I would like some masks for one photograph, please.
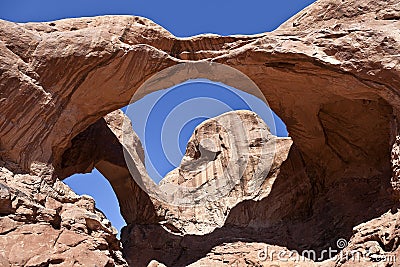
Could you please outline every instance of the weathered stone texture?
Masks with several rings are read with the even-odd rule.
[[[125,259],[140,266],[161,263],[171,266],[198,265],[258,264],[253,252],[256,243],[302,251],[313,249],[319,252],[335,245],[338,238],[350,240],[349,248],[366,248],[370,242],[379,246],[382,254],[399,254],[397,226],[399,196],[398,153],[400,89],[400,7],[397,0],[355,1],[319,0],[272,32],[249,36],[234,36],[202,35],[190,38],[177,38],[158,25],[144,18],[127,16],[109,16],[60,20],[54,22],[18,24],[0,20],[0,136],[1,182],[0,189],[1,239],[0,265],[14,264],[37,266],[56,263],[69,265],[76,258],[81,265],[90,265],[86,260],[96,259],[98,265],[125,264],[118,256],[119,245],[111,228],[89,198],[76,196],[58,180],[77,172],[88,172],[95,166],[108,178],[119,198],[122,213],[128,224],[122,234]],[[182,219],[160,215],[152,200],[133,180],[123,159],[119,120],[104,116],[126,105],[139,87],[152,75],[171,66],[186,62],[195,63],[201,61],[222,63],[241,71],[257,84],[272,108],[286,123],[293,145],[280,155],[279,164],[271,191],[262,200],[252,196],[238,204],[232,203],[229,214],[201,235],[189,235],[189,225]],[[137,159],[143,161],[140,143],[133,134],[131,148],[137,152]],[[161,224],[166,218],[182,235],[165,230]],[[321,263],[329,265],[352,264],[348,259],[340,262],[328,261]],[[19,253],[17,247],[23,244],[27,253]],[[183,81],[176,77],[169,86]],[[187,157],[197,152],[189,147]],[[28,240],[44,246],[31,246]],[[136,255],[139,248],[142,253],[140,260]],[[226,80],[226,84],[233,86],[232,81]],[[135,175],[144,173],[138,168]],[[122,117],[114,113],[111,117]]]

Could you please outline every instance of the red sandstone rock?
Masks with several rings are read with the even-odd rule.
[[[88,196],[78,196],[68,187],[60,181],[51,182],[43,172],[51,172],[47,166],[38,166],[36,170],[41,170],[40,175],[34,174],[21,174],[13,173],[5,167],[5,163],[0,161],[0,185],[3,192],[7,191],[6,196],[12,200],[7,210],[3,205],[0,220],[0,260],[1,266],[49,266],[53,265],[66,266],[127,266],[126,261],[122,257],[120,244],[116,237],[116,231],[102,213],[95,209],[94,200]]]
[[[259,264],[252,253],[242,256],[256,243],[302,251],[312,249],[318,252],[335,245],[338,238],[351,240],[349,248],[366,249],[372,241],[382,254],[398,254],[398,236],[396,224],[399,186],[397,150],[400,76],[399,71],[399,5],[397,1],[357,1],[321,0],[301,12],[273,32],[251,36],[222,37],[214,35],[203,35],[186,39],[177,38],[147,19],[127,16],[111,16],[22,24],[0,21],[0,153],[1,160],[0,191],[0,265],[21,265],[34,266],[59,263],[68,266],[76,260],[83,265],[125,264],[119,255],[119,246],[112,229],[87,198],[76,196],[58,180],[77,172],[88,172],[96,165],[110,181],[119,199],[122,213],[129,224],[122,234],[125,256],[128,262],[146,266],[152,259],[169,266],[237,263],[241,265]],[[149,196],[134,183],[121,158],[122,149],[118,136],[118,125],[103,116],[129,103],[133,94],[146,79],[159,71],[182,62],[196,62],[201,60],[220,62],[242,71],[258,85],[272,108],[286,123],[293,145],[280,168],[270,194],[260,201],[246,200],[232,209],[223,226],[204,236],[189,235],[177,236],[163,229]],[[348,260],[338,262],[326,261],[323,265],[353,264]],[[94,129],[103,129],[103,136],[93,136]],[[133,252],[134,248],[144,252],[140,260]],[[106,152],[96,149],[97,144],[107,145]],[[227,85],[237,86],[234,81],[226,80]],[[19,253],[23,243],[27,253]],[[364,266],[374,264],[369,260]],[[183,82],[177,78],[173,83]]]

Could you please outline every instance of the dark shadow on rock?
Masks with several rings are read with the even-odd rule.
[[[153,204],[148,196],[136,183],[132,177],[126,164],[123,152],[123,148],[120,141],[110,128],[105,119],[103,117],[78,135],[73,139],[70,147],[63,153],[61,164],[56,167],[56,174],[62,179],[67,177],[75,173],[86,173],[90,172],[96,167],[110,183],[118,199],[121,213],[127,223],[154,223],[158,221]],[[122,112],[120,111],[116,113],[111,113],[106,116],[116,116],[118,120],[123,121]]]
[[[214,248],[225,243],[244,242],[257,242],[284,247],[301,253],[306,250],[314,250],[318,256],[327,248],[338,249],[335,242],[342,237],[348,241],[352,235],[354,226],[377,217],[395,207],[395,203],[388,192],[390,188],[390,172],[368,178],[344,178],[334,183],[328,188],[323,185],[315,185],[312,179],[307,175],[308,170],[299,151],[293,145],[288,158],[281,167],[280,173],[274,184],[270,195],[260,201],[244,201],[232,209],[223,227],[205,235],[187,235],[183,236],[172,234],[157,224],[130,224],[122,229],[122,239],[125,257],[132,266],[146,266],[152,260],[156,260],[169,266],[186,266],[204,257]]]

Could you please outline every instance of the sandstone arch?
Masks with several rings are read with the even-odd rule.
[[[3,160],[13,162],[26,172],[36,162],[53,164],[61,176],[62,155],[73,143],[73,139],[93,125],[108,113],[127,104],[137,88],[151,75],[170,66],[187,61],[213,61],[229,65],[245,73],[260,87],[271,107],[284,121],[296,147],[297,154],[290,152],[288,159],[300,162],[310,185],[306,210],[314,214],[322,214],[333,206],[332,216],[348,203],[351,208],[342,214],[345,219],[351,214],[353,218],[342,222],[348,229],[364,220],[376,217],[395,205],[392,198],[390,153],[397,134],[400,80],[399,73],[399,10],[397,1],[355,1],[321,0],[301,12],[273,32],[251,36],[224,37],[207,35],[181,39],[173,36],[159,26],[144,18],[117,16],[65,20],[49,23],[36,23],[18,24],[0,21],[0,135],[0,155]],[[353,187],[361,187],[360,194],[349,198],[336,195],[335,190],[339,189],[351,196]],[[366,216],[361,210],[369,206],[376,209]],[[395,188],[398,177],[392,177]],[[350,203],[364,203],[359,206]],[[256,215],[250,221],[257,221]],[[332,237],[333,233],[323,233]]]

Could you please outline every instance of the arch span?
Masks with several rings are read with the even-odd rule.
[[[63,20],[52,23],[38,23],[18,24],[0,21],[1,94],[0,119],[0,151],[2,159],[18,163],[26,172],[35,161],[53,164],[57,175],[63,177],[63,155],[73,148],[78,136],[90,134],[90,128],[102,121],[103,116],[127,104],[138,88],[152,75],[171,66],[184,62],[218,62],[240,70],[254,81],[268,100],[271,107],[286,124],[295,146],[289,153],[287,166],[292,160],[299,163],[306,191],[300,214],[294,213],[300,222],[310,217],[317,234],[323,237],[319,245],[311,240],[298,246],[323,246],[323,242],[335,239],[340,233],[331,222],[335,218],[343,234],[348,236],[353,226],[377,216],[385,210],[395,207],[392,196],[390,151],[398,132],[399,91],[400,86],[397,0],[374,1],[367,4],[354,0],[346,1],[322,0],[296,15],[274,32],[251,36],[224,37],[207,35],[181,39],[175,37],[151,21],[139,17],[117,16]],[[252,224],[259,225],[264,216],[249,211],[246,222],[233,217],[231,223],[242,225]],[[121,174],[118,164],[113,163],[116,169],[112,174]],[[398,177],[393,177],[393,184],[397,189]],[[148,221],[154,220],[154,216],[149,216]],[[112,162],[116,159],[108,159],[104,162]],[[354,194],[354,188],[358,188],[358,194]],[[248,204],[247,210],[255,206]],[[295,194],[295,200],[302,194]],[[264,212],[266,217],[272,213]]]

